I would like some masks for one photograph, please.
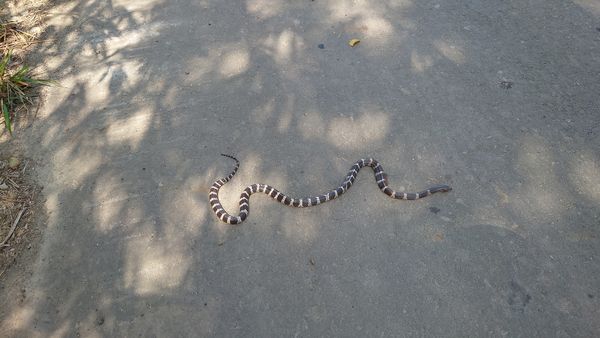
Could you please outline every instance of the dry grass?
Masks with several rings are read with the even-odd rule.
[[[4,55],[13,50],[19,51],[23,51],[30,47],[36,40],[35,35],[27,32],[22,28],[22,24],[14,21],[10,21],[6,22],[0,22],[0,52]]]
[[[16,57],[23,57],[33,44],[41,42],[39,39],[43,30],[47,4],[47,0],[32,0],[6,1],[0,0],[0,53],[5,54],[11,49]]]

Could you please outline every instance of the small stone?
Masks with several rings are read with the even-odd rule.
[[[325,47],[325,45],[323,44],[319,44],[318,47],[320,49],[324,49]]]
[[[9,158],[8,163],[9,168],[14,170],[18,168],[21,162],[19,158],[15,156],[13,156]]]
[[[502,81],[500,81],[499,85],[500,83],[501,88],[506,89],[511,89],[514,83],[510,81],[504,80]]]

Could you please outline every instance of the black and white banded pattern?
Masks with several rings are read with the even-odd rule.
[[[238,216],[231,215],[225,211],[220,202],[218,197],[218,193],[221,187],[229,181],[236,173],[239,168],[240,162],[234,157],[230,155],[220,154],[236,161],[235,167],[229,175],[214,182],[210,189],[209,200],[212,210],[220,220],[229,224],[240,224],[249,216],[249,200],[251,195],[258,192],[264,193],[281,203],[286,205],[300,208],[314,206],[337,198],[350,189],[354,182],[360,169],[367,166],[372,168],[374,172],[376,181],[382,192],[391,197],[396,199],[415,200],[425,197],[437,192],[447,192],[451,190],[451,187],[444,185],[436,185],[417,193],[396,192],[388,186],[387,176],[379,162],[371,158],[358,160],[351,168],[344,181],[339,187],[319,196],[300,198],[292,198],[279,191],[273,187],[263,184],[254,184],[245,188],[240,197],[239,205],[240,211]]]

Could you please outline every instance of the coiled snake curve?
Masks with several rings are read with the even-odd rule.
[[[360,169],[367,166],[372,168],[374,172],[376,181],[381,191],[392,198],[408,200],[416,200],[438,192],[447,192],[452,189],[449,185],[436,185],[417,193],[396,192],[388,186],[387,176],[379,162],[371,158],[358,160],[351,168],[342,184],[338,187],[322,195],[318,196],[302,198],[292,198],[279,191],[271,186],[263,184],[253,184],[245,188],[241,194],[239,204],[240,212],[238,216],[231,215],[225,211],[220,202],[218,195],[220,188],[230,180],[236,173],[239,167],[240,163],[238,159],[230,155],[220,154],[236,161],[235,167],[229,175],[214,182],[210,189],[209,196],[209,200],[212,210],[220,220],[229,224],[240,224],[249,216],[249,199],[252,194],[258,192],[264,193],[281,203],[287,206],[300,207],[298,208],[314,206],[337,198],[347,191],[353,184]]]

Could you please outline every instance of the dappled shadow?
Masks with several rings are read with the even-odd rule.
[[[65,1],[53,8],[48,35],[57,40],[39,46],[35,53],[50,73],[61,79],[61,86],[49,89],[37,121],[27,132],[30,154],[39,162],[49,220],[41,255],[24,303],[1,317],[4,331],[23,336],[118,335],[286,335],[351,335],[360,332],[382,335],[409,332],[424,335],[592,335],[600,330],[591,319],[598,314],[593,281],[600,272],[597,262],[599,189],[598,130],[589,127],[598,122],[597,79],[587,71],[599,68],[597,32],[585,28],[598,17],[575,4],[538,3],[556,18],[547,21],[531,4],[387,1],[344,1],[293,3],[265,0],[225,3],[205,0],[196,2],[138,1]],[[336,186],[354,160],[370,155],[381,161],[394,187],[413,191],[435,183],[451,183],[453,192],[414,202],[390,201],[375,185],[371,174],[361,173],[353,189],[341,199],[318,208],[291,210],[262,197],[252,198],[252,215],[240,228],[220,224],[209,209],[206,195],[211,182],[229,171],[231,163],[218,158],[220,152],[233,152],[243,162],[239,175],[220,191],[226,210],[234,210],[240,189],[253,182],[267,183],[296,196],[311,195]],[[566,38],[563,31],[577,17],[576,29],[577,39]],[[347,40],[358,36],[363,41],[351,49]],[[501,88],[500,81],[512,81],[512,89]]]

